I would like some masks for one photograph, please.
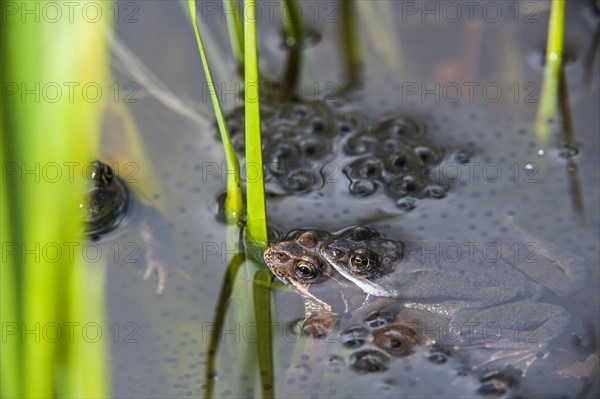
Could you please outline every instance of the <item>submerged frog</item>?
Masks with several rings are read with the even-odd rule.
[[[86,227],[86,233],[91,240],[96,242],[125,223],[135,224],[138,231],[145,244],[145,256],[147,265],[143,279],[148,279],[155,271],[158,276],[157,294],[162,294],[165,288],[167,273],[167,268],[170,239],[168,226],[159,210],[134,199],[125,183],[121,178],[114,174],[110,166],[99,161],[94,161],[89,177],[91,186],[86,197],[79,205]]]
[[[561,296],[568,295],[580,287],[584,276],[583,262],[574,256],[567,259],[549,244],[540,249],[530,263],[522,259],[514,259],[508,245],[494,241],[494,248],[499,249],[503,256],[487,254],[483,251],[468,251],[455,257],[443,252],[448,243],[429,241],[406,243],[383,238],[377,231],[364,227],[355,227],[319,246],[319,253],[331,266],[370,295],[395,298],[407,308],[422,310],[445,318],[455,331],[447,341],[458,345],[500,349],[507,349],[507,354],[495,353],[495,360],[505,356],[520,359],[526,368],[535,358],[535,350],[562,332],[569,322],[569,315],[563,307],[537,301],[547,290]]]
[[[319,337],[332,332],[340,315],[352,311],[363,304],[368,300],[368,295],[358,287],[348,280],[342,277],[335,269],[320,256],[318,251],[322,243],[331,238],[329,233],[316,230],[297,230],[289,233],[283,241],[270,244],[263,255],[267,265],[273,274],[283,282],[303,296],[306,312],[304,330],[308,335]]]

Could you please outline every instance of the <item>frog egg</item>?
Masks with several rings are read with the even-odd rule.
[[[384,329],[375,331],[373,339],[375,345],[389,354],[398,357],[404,357],[414,352],[415,347],[420,344],[420,335],[412,328],[405,325],[394,325]]]
[[[350,137],[346,142],[343,148],[345,154],[350,155],[362,155],[373,151],[376,147],[378,142],[377,138],[366,134],[367,133],[361,133]]]
[[[361,158],[356,160],[343,169],[348,172],[347,173],[351,179],[358,178],[373,180],[377,179],[381,176],[382,170],[382,164],[379,159],[375,159],[368,157],[370,158]]]
[[[315,189],[323,183],[319,177],[320,174],[310,169],[297,169],[289,172],[284,176],[280,177],[278,180],[283,189],[288,192],[303,193]]]
[[[324,133],[326,129],[326,125],[322,118],[318,117],[315,117],[311,122],[307,130],[307,133],[317,135],[323,134]]]
[[[342,333],[341,340],[343,346],[347,348],[357,348],[361,346],[366,342],[369,332],[365,327],[359,326],[354,326],[349,328]]]
[[[396,317],[397,313],[388,311],[376,311],[369,314],[363,321],[365,325],[373,329],[378,328],[385,326],[394,321]]]
[[[337,130],[340,134],[345,135],[354,135],[365,131],[366,129],[362,123],[356,118],[350,115],[339,115],[336,120],[336,124]]]
[[[431,183],[426,187],[425,191],[426,191],[429,198],[439,199],[444,198],[448,195],[449,187],[446,185],[439,183]]]
[[[414,171],[416,168],[421,169],[422,165],[419,159],[414,155],[410,149],[404,148],[399,148],[392,151],[390,155],[387,156],[384,162],[384,167],[387,172],[391,174],[398,174],[404,172]]]
[[[400,198],[397,202],[396,200],[396,205],[401,211],[405,212],[409,212],[416,208],[417,204],[417,200],[414,198],[410,197]]]
[[[265,132],[263,139],[263,141],[266,139],[276,144],[277,143],[288,141],[291,142],[297,142],[297,136],[296,132],[297,126],[293,125],[286,124],[273,121],[274,122],[262,128],[263,132]]]
[[[399,197],[403,197],[412,194],[417,194],[421,192],[424,186],[424,182],[420,179],[418,179],[416,175],[412,174],[408,174],[403,176],[399,176],[391,179],[390,181],[386,182],[385,186],[387,190],[392,196]]]
[[[361,179],[350,182],[349,191],[351,195],[359,197],[366,197],[371,195],[375,193],[378,187],[376,182],[369,180],[364,179]]]
[[[266,151],[267,155],[267,168],[277,175],[285,174],[286,165],[293,164],[293,161],[297,159],[299,155],[299,150],[295,142],[288,141],[276,143],[276,145]]]
[[[418,157],[427,168],[431,168],[439,163],[443,156],[443,152],[441,150],[437,149],[432,146],[420,145],[413,150]]]
[[[302,153],[305,159],[310,160],[319,160],[324,158],[328,155],[330,151],[331,145],[329,141],[321,138],[315,137],[310,137],[300,141],[299,145]]]
[[[472,151],[468,149],[461,149],[457,151],[456,151],[453,156],[454,161],[461,164],[465,164],[469,163],[473,155]]]
[[[306,118],[309,114],[309,108],[307,104],[298,104],[291,107],[290,117],[295,120],[300,121]]]
[[[444,364],[448,361],[451,356],[451,353],[449,349],[440,347],[439,345],[434,345],[430,350],[429,354],[427,357],[428,360],[433,363],[439,365]]]
[[[375,134],[390,137],[398,137],[400,136],[410,138],[415,138],[424,134],[424,127],[412,118],[405,118],[399,117],[380,122],[374,129]]]
[[[387,371],[390,358],[381,352],[373,350],[362,350],[351,354],[350,359],[350,365],[353,370],[360,374],[383,372]]]

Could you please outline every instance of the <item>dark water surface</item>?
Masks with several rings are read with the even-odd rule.
[[[575,138],[577,173],[569,173],[567,159],[560,154],[557,136],[543,144],[536,135],[535,120],[542,82],[541,61],[546,36],[549,2],[477,2],[471,24],[467,5],[457,2],[460,18],[442,2],[359,2],[359,35],[364,53],[364,83],[360,90],[338,98],[345,76],[339,43],[340,11],[338,2],[302,2],[306,22],[322,35],[319,43],[306,50],[301,83],[305,100],[315,100],[314,89],[319,87],[330,112],[355,118],[365,129],[391,117],[413,118],[423,126],[426,142],[443,151],[443,159],[429,168],[431,179],[448,188],[439,199],[424,194],[416,197],[412,211],[397,204],[398,198],[387,194],[382,183],[369,197],[351,195],[345,167],[357,158],[343,151],[352,133],[341,132],[328,140],[329,152],[306,167],[317,171],[327,163],[318,183],[297,196],[280,189],[267,203],[269,225],[283,233],[299,228],[317,228],[334,232],[359,224],[368,224],[390,238],[412,240],[433,239],[484,244],[493,237],[511,238],[509,231],[515,225],[527,230],[542,247],[547,241],[584,259],[588,275],[585,288],[569,297],[551,299],[571,313],[567,329],[541,351],[523,379],[511,368],[502,377],[486,376],[487,370],[465,371],[465,358],[453,354],[433,355],[429,347],[416,348],[412,355],[393,359],[377,372],[377,354],[360,353],[341,344],[341,338],[315,349],[293,330],[293,324],[305,315],[300,296],[290,290],[273,290],[274,389],[276,397],[471,397],[480,395],[534,397],[599,396],[597,361],[578,365],[599,349],[600,280],[599,61],[596,54],[591,83],[586,81],[585,58],[600,20],[589,2],[579,1],[569,5],[565,47],[575,58],[566,68]],[[237,246],[228,240],[227,227],[216,219],[218,195],[224,190],[226,179],[222,149],[213,129],[212,111],[194,38],[184,7],[176,2],[147,1],[119,3],[136,18],[118,23],[117,35],[185,106],[167,109],[131,66],[115,70],[121,86],[136,81],[135,103],[128,103],[147,149],[150,164],[137,162],[140,178],[129,185],[164,212],[173,242],[172,269],[164,296],[154,295],[155,281],[142,281],[145,265],[142,242],[136,235],[134,222],[111,244],[120,250],[108,273],[108,306],[112,346],[112,388],[114,397],[204,397],[208,349],[219,292],[227,265]],[[261,397],[257,365],[246,352],[256,341],[254,326],[232,308],[227,316],[214,379],[214,397]],[[222,2],[200,2],[207,17],[201,27],[205,42],[214,42],[208,54],[226,111],[243,104],[233,93],[240,87],[231,58],[225,25],[221,22]],[[285,61],[279,3],[258,3],[263,12],[259,20],[261,69],[276,77]],[[579,195],[573,194],[573,176],[577,176]],[[146,182],[147,175],[159,183],[156,189]],[[578,376],[590,372],[593,385]],[[507,381],[508,390],[493,389]],[[198,116],[186,119],[191,108]],[[472,351],[472,364],[479,357]]]

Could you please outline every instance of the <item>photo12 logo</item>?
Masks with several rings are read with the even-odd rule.
[[[124,2],[118,1],[2,1],[0,7],[0,20],[6,24],[10,19],[14,22],[18,21],[22,23],[48,23],[52,24],[67,23],[86,23],[95,24],[107,19],[115,23],[139,23],[140,6],[135,2],[131,1]]]
[[[139,87],[137,83],[133,82],[114,82],[109,85],[91,81],[87,82],[75,82],[71,81],[63,82],[50,81],[46,82],[34,81],[22,82],[14,82],[8,81],[2,83],[2,101],[19,101],[23,103],[73,103],[77,102],[92,103],[97,103],[103,99],[117,103],[135,103],[139,102],[137,95],[139,91]]]
[[[74,183],[76,179],[80,177],[91,183],[93,182],[92,176],[95,166],[95,162],[86,162],[86,163],[62,161],[63,162],[3,162],[0,166],[1,182],[5,183],[10,180],[22,183],[54,183],[65,180],[70,183]],[[129,162],[120,163],[116,162],[108,163],[114,173],[124,180],[128,184],[137,183],[140,181],[135,177],[139,171],[139,165],[135,162]]]
[[[109,339],[114,343],[139,343],[138,334],[140,330],[138,324],[134,322],[113,323],[107,328],[100,323],[91,321],[89,322],[79,322],[71,321],[55,322],[51,321],[49,322],[2,322],[1,327],[1,342],[4,344],[10,344],[30,342],[35,343],[45,342],[48,343],[73,343],[79,340],[88,343],[96,343],[103,339]]]

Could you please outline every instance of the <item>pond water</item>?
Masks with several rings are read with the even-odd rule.
[[[338,131],[316,146],[328,151],[304,165],[318,179],[296,193],[293,185],[282,188],[276,178],[269,182],[268,224],[281,234],[300,228],[313,228],[336,232],[355,225],[370,225],[388,238],[411,241],[429,239],[482,244],[498,236],[510,241],[514,225],[526,230],[541,248],[549,241],[563,252],[581,257],[587,273],[585,287],[567,298],[549,295],[543,299],[561,306],[571,315],[566,329],[539,351],[524,377],[511,366],[498,377],[485,367],[469,372],[481,354],[436,353],[429,345],[418,347],[408,356],[386,358],[386,370],[376,370],[378,352],[361,352],[343,345],[340,336],[324,344],[311,342],[293,328],[305,315],[301,296],[277,283],[272,291],[274,390],[276,397],[466,397],[487,396],[554,397],[597,397],[600,315],[600,171],[599,62],[596,52],[589,82],[586,61],[600,18],[591,1],[569,3],[565,47],[573,57],[566,70],[577,156],[564,158],[558,136],[542,142],[536,132],[535,119],[541,93],[543,55],[550,2],[426,2],[357,2],[358,17],[357,30],[362,49],[363,79],[359,89],[341,95],[346,75],[340,38],[341,10],[339,3],[302,1],[304,20],[321,37],[305,51],[299,91],[306,101],[323,101],[321,117],[349,121],[365,130],[392,118],[406,118],[422,125],[424,146],[443,155],[427,168],[428,184],[440,183],[442,194],[390,194],[385,178],[369,180],[375,192],[367,196],[351,194],[348,167],[360,157],[346,150],[354,132]],[[123,97],[118,102],[130,107],[150,162],[132,156],[136,172],[125,177],[133,192],[162,211],[171,238],[170,273],[163,296],[155,295],[155,280],[143,281],[145,244],[137,234],[135,220],[104,244],[115,256],[108,273],[107,299],[112,345],[112,392],[114,397],[205,397],[210,340],[221,287],[230,259],[239,248],[227,227],[217,220],[219,195],[225,190],[226,173],[222,148],[213,125],[212,108],[185,3],[145,1],[119,3],[120,16],[115,33],[148,69],[137,70],[129,57],[115,56],[115,79]],[[262,393],[255,355],[256,330],[244,307],[243,273],[231,299],[212,379],[213,397],[260,397]],[[243,104],[225,27],[221,2],[201,2],[199,19],[224,108],[230,113]],[[281,34],[283,27],[278,2],[259,2],[260,69],[268,76],[281,76],[286,55]],[[118,142],[107,145],[106,160],[122,162],[128,152],[124,137],[110,133]],[[370,152],[366,158],[389,157],[390,153]],[[397,202],[414,197],[409,207]],[[247,265],[250,273],[263,266]],[[359,350],[374,350],[370,343]]]

